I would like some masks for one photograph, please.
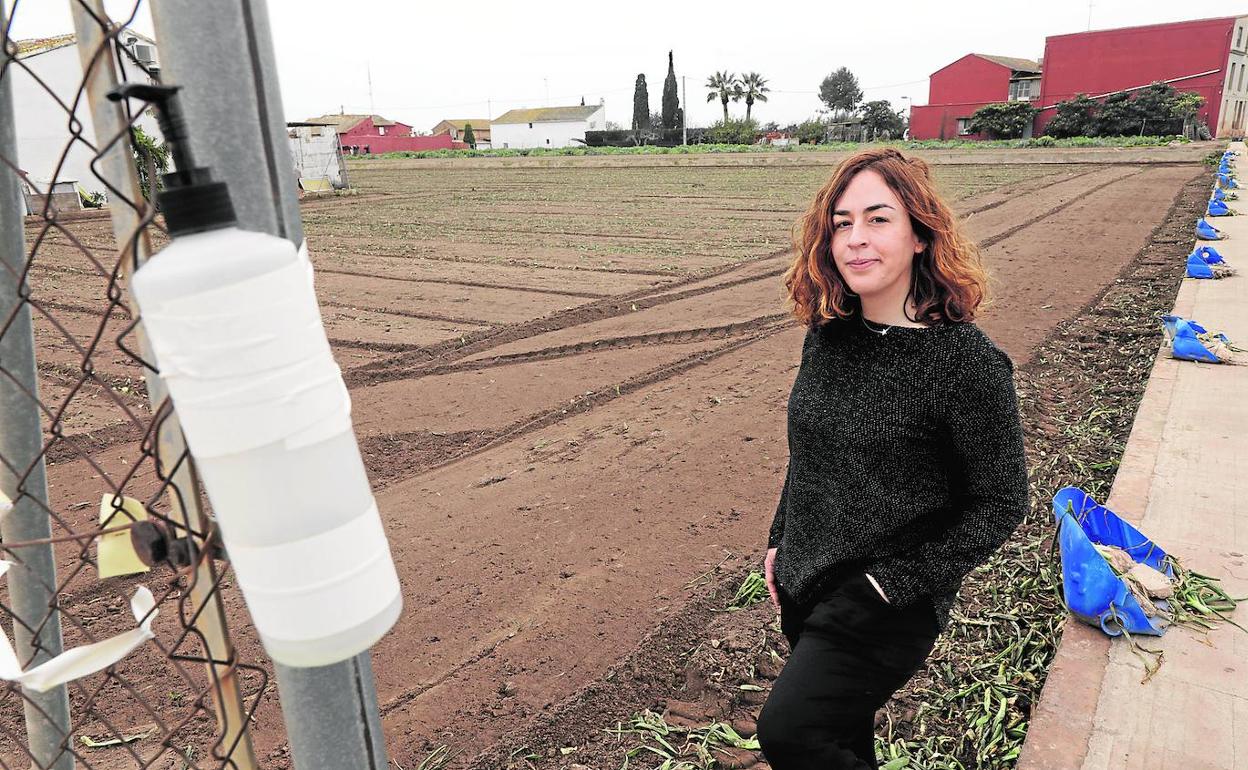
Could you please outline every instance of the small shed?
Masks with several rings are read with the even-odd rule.
[[[26,215],[42,214],[46,202],[50,199],[52,210],[59,213],[81,210],[83,207],[78,188],[78,180],[61,178],[51,182],[21,182]]]
[[[290,147],[301,189],[308,191],[331,189],[342,189],[349,186],[338,135],[333,126],[316,123],[294,122],[287,124]]]

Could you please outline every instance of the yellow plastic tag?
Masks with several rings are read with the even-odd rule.
[[[130,529],[105,534],[97,538],[97,563],[99,578],[103,578],[149,572],[150,568],[139,559],[131,543]],[[143,521],[149,517],[141,501],[123,496],[120,509],[114,506],[115,496],[106,492],[102,497],[100,508],[100,523],[105,528],[115,527],[138,521]]]

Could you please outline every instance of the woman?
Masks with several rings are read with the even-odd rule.
[[[766,581],[792,652],[757,722],[760,745],[773,770],[875,768],[874,713],[920,668],[945,625],[962,578],[998,549],[1025,515],[1028,489],[1021,428],[1009,359],[971,321],[985,294],[986,277],[976,252],[935,190],[925,163],[893,149],[870,149],[847,158],[816,196],[796,236],[796,259],[784,278],[796,315],[808,328],[788,408],[789,469],[768,542]]]

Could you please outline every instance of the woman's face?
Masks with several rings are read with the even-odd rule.
[[[832,252],[835,265],[851,291],[863,298],[896,298],[903,303],[909,291],[911,272],[915,255],[925,249],[925,244],[915,234],[907,211],[880,174],[867,168],[854,176],[839,199],[834,202]]]

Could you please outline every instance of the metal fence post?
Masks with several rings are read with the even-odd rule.
[[[0,339],[0,454],[8,464],[0,463],[0,489],[15,502],[14,508],[0,523],[0,535],[5,543],[45,539],[51,535],[45,462],[42,457],[42,431],[37,401],[30,396],[38,391],[31,312],[24,301],[21,281],[25,274],[24,205],[17,171],[5,165],[0,166],[0,291],[0,326],[10,321]],[[59,613],[56,609],[56,563],[52,544],[22,547],[18,564],[7,574],[10,607],[15,619],[13,634],[17,657],[27,668],[62,653],[63,645]],[[67,687],[60,685],[43,694],[24,690],[24,712],[29,750],[39,768],[73,770],[74,757],[63,749],[71,737]],[[11,78],[0,75],[0,157],[17,158]],[[9,73],[9,51],[3,51],[0,73]],[[8,26],[4,7],[0,4],[0,29]]]
[[[197,614],[194,623],[204,644],[208,673],[222,747],[221,757],[229,760],[232,770],[254,770],[258,765],[248,729],[248,720],[235,669],[236,660],[212,566],[204,559],[196,569],[189,591]],[[106,93],[118,83],[118,75],[101,20],[108,19],[102,0],[69,0],[84,74],[84,87],[98,143],[102,147],[113,137],[121,136],[129,128],[121,105],[106,99]],[[178,463],[186,448],[175,413],[162,421],[157,436],[157,452],[165,468],[175,467],[168,496],[174,517],[181,520],[189,531],[206,531],[198,479],[188,463]],[[141,212],[119,201],[112,201],[109,209],[115,240],[127,252],[121,263],[128,279],[133,264],[141,264],[150,256],[151,246],[146,229],[140,232]],[[122,139],[100,154],[99,177],[135,203],[143,199],[128,139]],[[153,416],[168,396],[163,381],[150,370],[144,369]],[[141,325],[134,334],[145,361],[154,359]],[[155,186],[152,157],[147,155],[149,184]]]
[[[279,235],[300,246],[303,240],[295,174],[288,143],[267,9],[263,0],[234,0],[210,4],[197,0],[162,0],[151,7],[163,71],[163,81],[185,87],[180,96],[196,155],[202,165],[211,167],[215,179],[227,182],[242,228]],[[301,770],[382,770],[388,766],[369,652],[346,662],[307,670],[275,665],[282,708],[295,767]]]

